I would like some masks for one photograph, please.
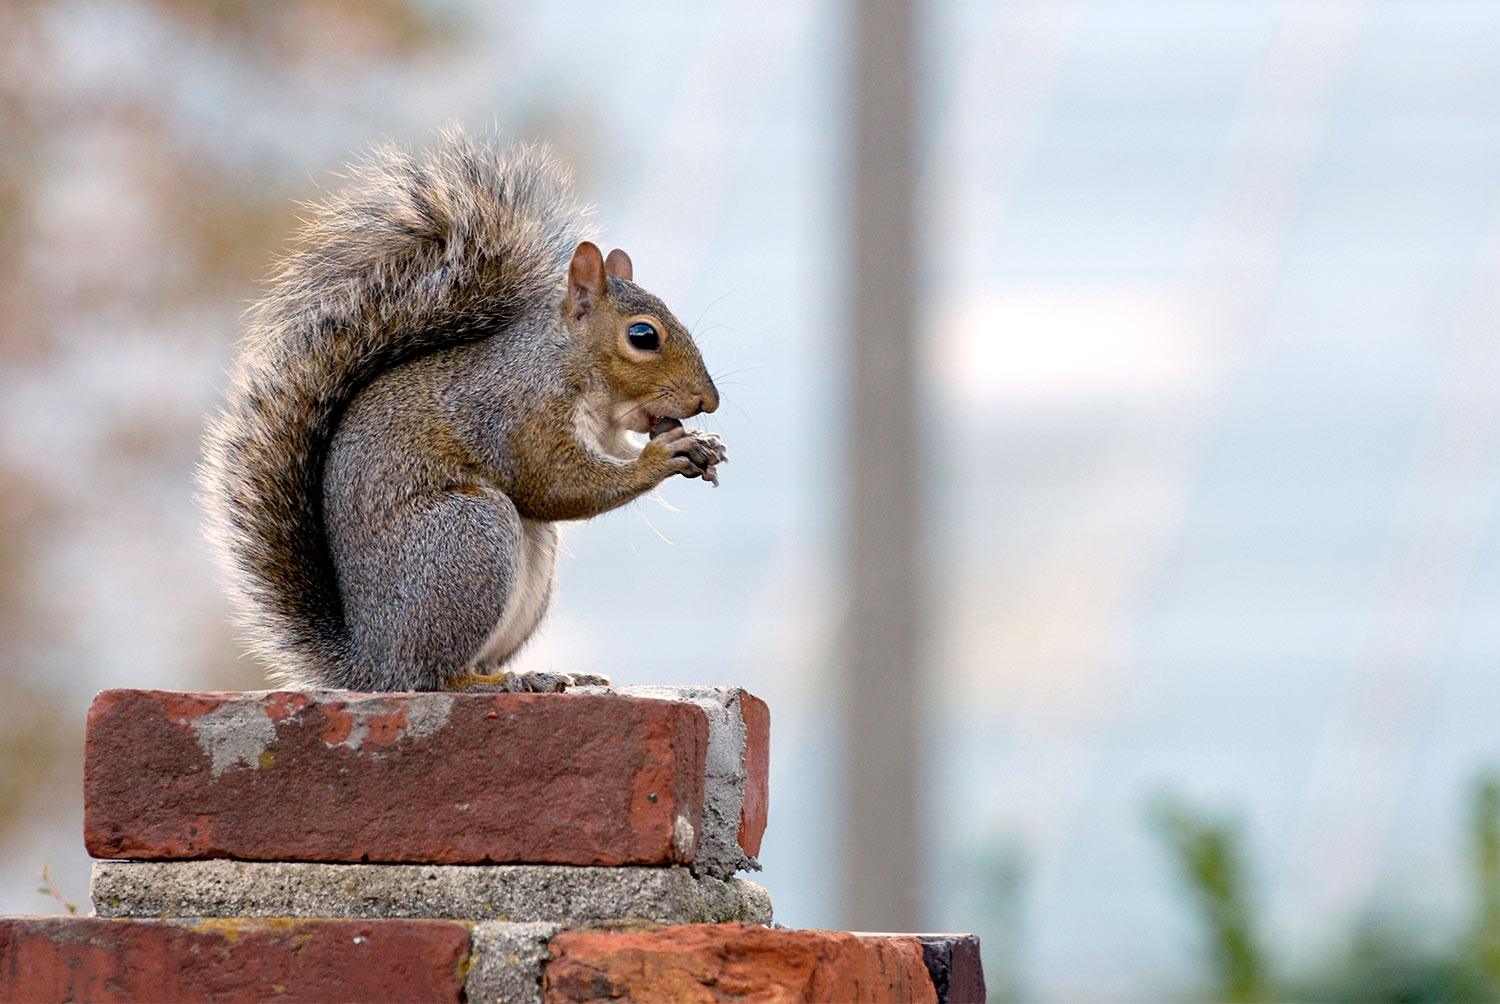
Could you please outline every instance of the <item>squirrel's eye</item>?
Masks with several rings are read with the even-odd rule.
[[[657,351],[660,347],[660,337],[657,331],[650,323],[638,322],[627,328],[627,339],[633,348],[643,351]]]

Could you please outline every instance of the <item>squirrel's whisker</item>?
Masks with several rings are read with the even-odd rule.
[[[689,327],[689,332],[695,332],[693,336],[696,339],[696,329],[710,310],[725,298],[733,293],[733,288],[721,294],[704,307],[694,324]]]

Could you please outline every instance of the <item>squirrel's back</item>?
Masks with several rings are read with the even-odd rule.
[[[248,643],[281,680],[304,685],[327,679],[349,648],[338,586],[320,515],[322,470],[328,447],[345,406],[380,373],[436,349],[496,335],[553,301],[576,245],[588,235],[569,173],[539,147],[521,147],[503,154],[452,130],[420,157],[383,147],[350,167],[345,189],[316,204],[263,298],[253,307],[224,407],[210,425],[200,477],[209,524]]]

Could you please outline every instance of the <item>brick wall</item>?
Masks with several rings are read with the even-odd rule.
[[[734,688],[628,688],[542,695],[364,694],[337,692],[198,693],[120,690],[100,693],[89,714],[85,770],[85,843],[95,858],[92,918],[0,918],[0,1000],[15,1000],[974,1001],[985,995],[976,939],[969,936],[796,931],[775,926],[768,892],[737,874],[754,868],[768,809],[769,713],[759,698]]]

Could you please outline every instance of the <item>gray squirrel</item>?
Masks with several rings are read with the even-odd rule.
[[[284,685],[362,690],[553,690],[598,678],[508,672],[503,668],[541,622],[552,596],[559,521],[583,520],[628,503],[675,475],[712,480],[728,454],[717,436],[682,427],[681,420],[717,409],[720,398],[691,335],[659,299],[634,284],[631,259],[619,249],[604,257],[589,237],[569,173],[543,150],[525,146],[505,153],[451,130],[425,155],[382,148],[352,166],[346,188],[317,204],[263,298],[253,307],[224,408],[209,425],[200,477],[209,523],[249,645]],[[651,434],[640,447],[630,432]]]

